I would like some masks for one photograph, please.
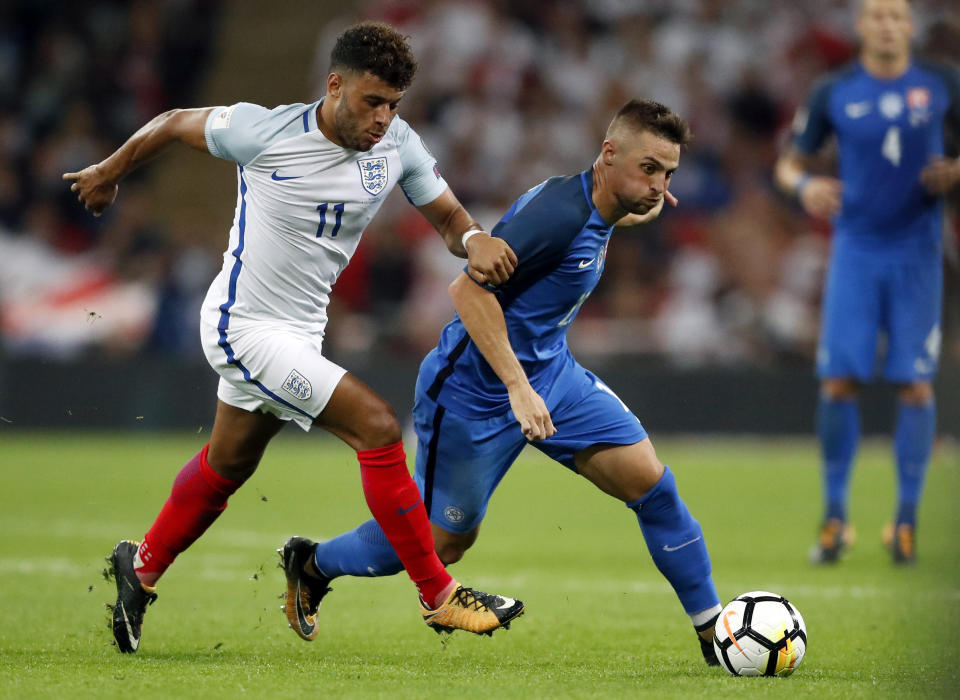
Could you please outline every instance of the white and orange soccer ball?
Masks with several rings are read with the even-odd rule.
[[[721,611],[715,627],[714,648],[718,658],[725,669],[734,676],[789,676],[800,664],[805,654],[807,643],[806,627],[800,612],[785,598],[777,594],[764,591],[753,591],[741,595],[733,600]]]

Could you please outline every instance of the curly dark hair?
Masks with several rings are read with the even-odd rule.
[[[684,146],[690,141],[692,137],[689,125],[667,107],[655,101],[646,99],[639,100],[633,99],[626,103],[617,113],[610,125],[607,132],[608,136],[617,125],[623,124],[637,132],[648,131],[671,142]]]
[[[339,36],[331,53],[330,72],[349,70],[360,73],[369,72],[382,80],[395,89],[406,90],[412,82],[418,66],[408,43],[408,37],[402,35],[386,23],[378,22],[363,22],[351,26]]]

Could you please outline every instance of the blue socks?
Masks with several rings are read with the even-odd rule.
[[[363,576],[369,577],[393,575],[403,570],[403,566],[380,526],[372,518],[354,529],[326,542],[320,543],[316,546],[314,562],[319,571],[331,579],[342,575]]]
[[[859,408],[857,400],[833,400],[821,396],[817,420],[817,427],[820,440],[823,462],[825,517],[846,520],[850,475],[860,433]],[[896,522],[915,525],[917,505],[920,499],[934,441],[936,420],[935,401],[922,405],[912,405],[900,401],[894,436],[894,446],[899,482],[899,499]]]
[[[635,511],[649,551],[657,567],[673,587],[687,614],[693,615],[715,607],[719,610],[719,601],[711,575],[711,565],[701,528],[678,495],[675,480],[671,471],[665,467],[664,473],[655,486],[643,497],[625,505]]]
[[[916,508],[920,498],[935,436],[936,413],[935,401],[922,405],[912,405],[900,402],[898,406],[898,411],[894,435],[894,446],[899,482],[899,498],[896,524],[905,523],[911,525],[916,525]]]
[[[835,518],[845,521],[850,473],[860,434],[859,406],[857,400],[834,400],[821,395],[817,418],[817,429],[822,452],[825,513],[825,519]]]
[[[821,396],[817,424],[823,460],[824,499],[826,507],[826,518],[847,519],[847,503],[851,469],[860,435],[860,411],[856,400],[836,401]],[[900,486],[897,510],[897,524],[916,525],[917,507],[930,460],[937,421],[936,402],[918,406],[901,402],[897,406],[897,422],[893,435],[893,443],[897,464],[897,475]]]
[[[692,616],[709,611],[711,616],[721,608],[711,575],[711,566],[701,528],[678,495],[673,474],[666,467],[664,474],[654,487],[642,498],[626,504],[635,513],[654,562],[673,587],[687,613]],[[326,542],[318,544],[315,551],[315,566],[330,579],[343,575],[360,576],[388,576],[402,571],[402,564],[375,520],[369,520],[355,529]]]

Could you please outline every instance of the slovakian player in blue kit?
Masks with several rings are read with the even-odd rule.
[[[488,281],[502,282],[512,273],[515,258],[505,243],[481,231],[444,182],[429,150],[396,110],[418,67],[405,38],[386,24],[366,22],[350,27],[336,40],[324,99],[269,109],[249,103],[166,112],[151,120],[105,161],[64,177],[87,209],[98,215],[115,200],[120,179],[176,141],[237,164],[238,191],[236,212],[221,272],[211,285],[201,311],[201,341],[211,366],[220,374],[217,410],[210,442],[179,471],[168,499],[141,542],[118,542],[109,560],[116,578],[117,600],[113,608],[113,633],[120,652],[137,652],[146,607],[157,599],[156,583],[176,557],[191,546],[226,508],[229,497],[253,474],[271,438],[290,421],[307,431],[315,425],[335,435],[356,450],[366,502],[420,593],[420,609],[426,624],[441,632],[459,629],[488,634],[524,612],[522,602],[458,585],[438,558],[422,498],[408,471],[398,422],[390,406],[361,381],[323,356],[322,346],[331,289],[355,251],[363,231],[392,189],[397,185],[444,238],[451,253],[468,258],[468,269]],[[325,590],[311,573],[312,542],[293,536],[280,550],[287,581],[285,612],[292,629],[307,642],[317,637],[316,611]]]
[[[423,494],[441,561],[455,563],[476,540],[491,494],[526,444],[530,444],[624,503],[636,516],[655,564],[672,585],[698,633],[706,662],[717,664],[710,639],[721,606],[711,577],[711,566],[702,531],[679,496],[673,473],[660,462],[641,422],[600,379],[577,363],[567,345],[566,330],[600,278],[614,223],[639,224],[658,216],[666,198],[676,204],[667,189],[689,135],[687,124],[663,106],[651,101],[630,101],[612,120],[593,168],[571,176],[551,178],[519,197],[493,230],[493,235],[507,241],[519,260],[512,278],[499,285],[476,282],[466,270],[449,287],[458,316],[444,328],[438,345],[422,362],[417,383],[414,416],[418,442],[415,479]],[[329,580],[343,575],[376,576],[398,573],[401,564],[374,520],[316,547],[315,568]]]
[[[960,79],[954,69],[913,60],[910,45],[913,29],[908,0],[861,0],[856,28],[863,44],[858,62],[822,79],[796,117],[792,149],[777,161],[777,178],[782,187],[797,194],[806,211],[816,217],[833,217],[834,229],[817,363],[821,386],[817,426],[822,451],[825,511],[819,541],[810,554],[814,563],[836,562],[852,539],[847,521],[848,484],[859,436],[858,388],[874,375],[879,336],[886,337],[882,376],[899,387],[894,449],[899,483],[897,511],[883,537],[896,564],[916,561],[916,515],[935,434],[935,404],[932,382],[937,366],[941,339],[943,195],[960,182],[960,160],[945,156],[945,136],[960,136]],[[832,133],[836,136],[839,158],[839,178],[809,175],[811,160]]]

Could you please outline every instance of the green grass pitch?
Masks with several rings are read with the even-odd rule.
[[[118,538],[140,538],[166,497],[174,473],[205,441],[204,435],[19,433],[7,426],[0,436],[0,696],[7,697],[537,697],[788,697],[847,698],[957,697],[960,680],[955,648],[960,622],[960,464],[956,446],[938,446],[920,515],[919,564],[913,569],[894,569],[879,543],[879,531],[893,509],[894,481],[887,442],[867,442],[861,450],[852,486],[852,518],[860,539],[841,566],[820,570],[805,563],[820,511],[816,447],[812,440],[772,441],[665,438],[657,443],[659,455],[677,474],[680,492],[704,528],[721,599],[758,588],[780,592],[796,604],[807,620],[810,647],[801,668],[789,679],[738,679],[703,664],[689,621],[649,558],[633,514],[583,480],[528,449],[496,493],[476,547],[451,571],[467,584],[524,599],[528,612],[507,631],[483,639],[457,632],[444,643],[420,621],[413,587],[405,577],[338,580],[321,611],[321,637],[305,644],[290,631],[280,610],[283,579],[274,550],[291,534],[328,538],[367,517],[354,455],[329,438],[282,434],[272,445],[258,473],[234,496],[224,516],[161,580],[159,601],[148,610],[140,653],[122,657],[112,645],[104,603],[114,599],[113,587],[101,577],[105,556]]]

